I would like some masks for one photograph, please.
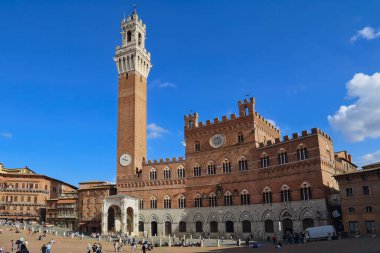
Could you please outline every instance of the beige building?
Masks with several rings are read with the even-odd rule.
[[[42,222],[46,222],[46,204],[48,199],[57,199],[62,193],[76,190],[76,187],[61,181],[44,175],[37,174],[29,168],[19,168],[9,169],[0,164],[0,218],[23,220],[30,220]]]
[[[354,172],[337,175],[335,177],[339,184],[340,188],[341,209],[342,211],[344,226],[345,231],[353,235],[358,235],[379,234],[380,228],[380,162],[364,166],[363,169]]]
[[[54,199],[48,199],[46,204],[47,214],[46,222],[53,225],[74,230],[78,229],[78,195],[77,191],[73,191],[69,192],[65,192],[61,194],[58,198]]]

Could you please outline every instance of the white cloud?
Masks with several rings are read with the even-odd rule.
[[[186,142],[185,141],[181,141],[182,146],[185,147],[186,147]]]
[[[0,136],[7,139],[11,139],[13,136],[13,134],[9,132],[2,132],[1,134],[0,132]]]
[[[360,157],[360,164],[361,166],[377,162],[380,162],[380,150],[378,150],[378,151],[364,155]]]
[[[278,129],[280,129],[280,127],[276,125],[276,122],[275,121],[271,119],[267,119],[268,122],[272,124],[272,125]]]
[[[174,83],[166,81],[164,82],[159,79],[156,79],[152,81],[151,86],[153,88],[174,88],[177,86]]]
[[[155,139],[160,137],[164,134],[169,133],[169,131],[161,127],[154,123],[152,123],[147,125],[148,134],[147,137],[149,139]]]
[[[379,97],[380,91],[380,73],[376,73],[371,76],[366,75],[362,73],[359,73],[354,75],[353,79],[348,82],[346,86],[347,90],[347,94],[349,98],[356,98],[356,101],[352,104],[347,106],[343,105],[339,109],[333,116],[328,115],[328,120],[333,129],[341,132],[351,141],[361,141],[367,138],[380,138],[380,101]]]
[[[375,29],[371,27],[368,26],[358,31],[357,32],[352,38],[351,36],[351,42],[355,42],[357,40],[361,38],[364,39],[368,40],[372,40],[377,38],[380,37],[380,29]]]

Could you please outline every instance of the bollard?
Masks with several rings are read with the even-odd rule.
[[[192,234],[190,234],[190,239],[192,239]]]
[[[204,240],[202,238],[201,243],[201,247],[204,247]]]
[[[168,245],[170,248],[172,245],[172,243],[170,239],[169,238]]]
[[[238,240],[238,246],[242,245],[241,244],[241,240],[239,238]]]
[[[220,241],[221,240],[217,239],[217,247],[220,247]]]
[[[112,242],[112,239],[110,235],[109,240],[109,242]]]
[[[202,238],[201,234],[199,237],[200,241]]]
[[[163,246],[162,245],[162,239],[160,237],[159,242],[159,247]]]
[[[66,237],[66,232],[64,230],[63,235],[63,237]]]
[[[84,237],[83,232],[81,235],[81,238],[83,241]]]

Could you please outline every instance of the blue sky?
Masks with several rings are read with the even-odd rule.
[[[318,127],[333,137],[336,150],[348,149],[357,164],[362,164],[380,160],[380,75],[376,75],[380,70],[380,1],[303,1],[193,1],[136,1],[138,14],[147,25],[146,47],[150,51],[153,66],[148,81],[148,123],[150,127],[148,145],[148,159],[183,156],[183,115],[197,110],[201,121],[237,112],[237,100],[245,98],[247,94],[256,98],[256,110],[265,117],[274,121],[280,128],[283,135]],[[116,152],[117,74],[112,58],[115,46],[121,43],[120,24],[123,15],[131,13],[133,1],[102,1],[24,1],[0,1],[0,91],[1,97],[0,116],[0,161],[8,168],[27,166],[37,172],[75,184],[81,181],[100,179],[113,181],[115,177]]]

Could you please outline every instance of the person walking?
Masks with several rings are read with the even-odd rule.
[[[47,248],[45,244],[43,244],[41,248],[41,253],[46,253],[47,252]]]
[[[88,243],[87,246],[87,253],[91,253],[91,251],[92,247],[90,243]]]
[[[49,242],[46,247],[47,247],[46,253],[51,253],[51,243]]]

